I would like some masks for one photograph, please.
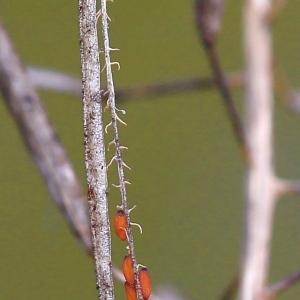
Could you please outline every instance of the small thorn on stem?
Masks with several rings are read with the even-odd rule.
[[[115,184],[113,184],[111,185],[117,188],[121,188],[123,186],[121,184],[117,185]]]
[[[133,211],[137,206],[135,205],[130,209],[128,209],[128,213],[130,214],[132,210]]]
[[[102,73],[106,67],[106,62],[104,66],[101,70],[100,73]],[[105,93],[104,94],[105,96]]]
[[[110,142],[109,142],[108,146],[107,151],[109,151],[111,145],[116,143],[115,142],[114,140]],[[107,132],[106,131],[106,133],[107,133]]]
[[[112,125],[112,122],[110,122],[110,123],[106,125],[105,130],[106,135],[108,132],[108,127]]]
[[[118,70],[120,70],[120,66],[119,62],[112,62],[109,64],[113,65],[117,65],[118,66]]]
[[[109,167],[112,163],[112,162],[116,160],[116,156],[114,156],[111,160],[109,164],[107,166],[107,170]]]
[[[96,14],[96,19],[98,23],[98,20],[102,13],[101,8]]]
[[[120,151],[121,150],[126,149],[124,150],[128,150],[128,147],[124,146],[119,146]]]
[[[118,109],[116,106],[115,109],[125,115],[126,113],[126,111],[122,109]]]
[[[147,268],[147,266],[141,264],[137,264],[137,267],[140,268],[140,267],[143,268]]]
[[[120,118],[116,113],[116,119],[121,123],[126,126],[127,126],[127,123],[126,123],[121,119]]]
[[[133,170],[123,161],[122,160],[122,165],[130,170]]]
[[[141,235],[142,233],[142,228],[140,224],[131,222],[130,225],[135,226],[137,226],[139,228]]]

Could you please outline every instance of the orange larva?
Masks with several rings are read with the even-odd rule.
[[[152,290],[149,273],[148,272],[146,268],[142,268],[139,272],[139,278],[141,289],[142,295],[144,300],[146,300],[150,297]]]
[[[122,264],[122,269],[124,276],[126,280],[130,285],[134,286],[135,281],[134,276],[133,263],[132,258],[130,254],[128,254],[128,255],[124,257]]]
[[[120,239],[124,241],[127,240],[127,231],[126,233],[127,227],[127,223],[126,216],[123,210],[118,210],[114,218],[114,227],[116,234]]]
[[[127,300],[137,300],[137,295],[135,287],[132,286],[126,281],[124,284],[126,296],[127,298]]]

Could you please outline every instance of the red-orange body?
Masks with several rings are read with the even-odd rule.
[[[137,295],[135,287],[132,286],[126,281],[124,284],[126,296],[127,298],[127,300],[137,300]]]
[[[141,289],[142,295],[144,300],[146,300],[150,297],[152,290],[152,288],[149,274],[146,268],[142,268],[139,272],[139,278]]]
[[[136,284],[134,284],[135,282],[134,276],[133,263],[132,258],[130,254],[128,254],[128,255],[124,257],[122,264],[122,270],[125,278],[128,283],[133,286]]]
[[[116,234],[120,239],[124,241],[127,240],[127,223],[126,216],[123,210],[118,210],[114,218],[114,227]]]

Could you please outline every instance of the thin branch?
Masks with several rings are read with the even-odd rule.
[[[87,252],[91,253],[91,235],[89,225],[89,220],[85,198],[80,187],[80,183],[76,177],[71,163],[67,157],[66,153],[57,136],[41,102],[34,89],[30,81],[26,70],[15,51],[10,40],[1,23],[0,24],[0,88],[7,106],[22,136],[24,142],[43,176],[54,201],[63,214],[77,239]]]
[[[215,79],[210,77],[194,77],[190,78],[183,78],[171,80],[164,82],[160,82],[151,84],[141,85],[125,88],[118,88],[115,93],[117,102],[124,101],[133,98],[139,99],[145,97],[151,97],[169,95],[186,92],[210,90],[216,87]],[[70,93],[81,97],[82,91],[81,81],[75,77],[69,74],[44,68],[31,66],[27,68],[27,70],[31,80],[35,87],[43,89],[57,91],[65,93]],[[299,112],[300,94],[298,90],[291,87],[283,71],[276,64],[274,68],[275,88],[276,92],[279,93],[284,102],[291,109]],[[242,72],[237,71],[235,72],[223,74],[228,87],[231,89],[241,87],[243,84],[243,77]],[[102,96],[103,100],[106,100],[104,93],[102,91]]]
[[[180,93],[196,91],[200,91],[214,89],[216,86],[215,79],[210,77],[195,77],[191,78],[184,78],[172,80],[165,82],[146,85],[141,85],[124,89],[116,89],[116,98],[118,102],[124,100],[135,98],[139,99],[143,97],[151,97],[169,95]],[[225,79],[227,83],[230,87],[241,87],[243,83],[243,76],[241,72],[233,72],[225,75]]]
[[[102,118],[102,107],[100,93],[100,70],[96,12],[96,0],[79,0],[79,20],[80,42],[83,94],[84,135],[86,174],[87,172],[88,197],[90,209],[91,221],[92,239],[97,282],[97,287],[100,300],[114,300],[114,294],[111,255],[111,244],[110,226],[108,212],[108,187],[104,140],[104,130]]]
[[[224,102],[233,130],[235,136],[242,150],[243,157],[246,162],[249,162],[249,152],[245,137],[244,126],[238,112],[224,74],[222,70],[218,54],[216,48],[217,34],[221,27],[221,20],[223,12],[224,0],[196,0],[195,13],[196,11],[196,24],[199,32],[200,38],[202,41],[211,67],[214,75],[215,81]]]
[[[266,292],[265,290],[264,300],[270,300],[275,298],[278,294],[283,292],[290,288],[292,286],[300,281],[300,271],[297,271],[293,273],[284,278],[283,278],[267,287]]]
[[[127,231],[127,235],[129,247],[129,251],[131,255],[132,259],[135,278],[135,285],[137,293],[137,298],[140,300],[144,299],[142,298],[140,283],[138,273],[138,266],[135,253],[133,235],[131,228],[131,223],[128,206],[128,202],[127,195],[125,174],[123,169],[125,164],[123,160],[118,129],[118,121],[124,123],[118,116],[116,111],[115,96],[114,83],[111,68],[112,64],[110,56],[111,47],[110,46],[110,42],[108,30],[108,21],[107,4],[106,0],[101,0],[101,8],[102,30],[104,49],[105,62],[106,66],[107,88],[107,92],[108,96],[107,105],[110,109],[111,113],[111,122],[113,130],[114,137],[115,153],[115,159],[117,166],[119,181],[120,190],[122,202],[122,208],[126,216],[128,226]]]
[[[271,0],[246,0],[244,10],[245,69],[245,94],[247,121],[246,133],[251,159],[247,170],[245,198],[245,215],[243,241],[243,248],[241,262],[241,281],[238,300],[254,300],[261,299],[264,291],[268,274],[272,225],[276,195],[274,184],[273,154],[272,150],[273,142],[272,136],[273,124],[273,99],[271,38],[269,24],[265,21],[265,17],[270,8]]]
[[[191,91],[204,90],[215,88],[215,80],[210,77],[195,77],[191,78],[185,78],[170,80],[166,82],[160,82],[152,84],[143,85],[139,85],[127,88],[118,88],[115,93],[116,98],[118,102],[133,98],[152,97]],[[61,72],[38,67],[32,67],[32,66],[28,68],[28,73],[32,82],[36,86],[34,87],[62,92],[70,93],[81,97],[82,93],[82,85],[80,80],[66,73]],[[228,86],[233,88],[240,87],[243,83],[243,77],[241,72],[234,72],[225,74],[225,79]]]

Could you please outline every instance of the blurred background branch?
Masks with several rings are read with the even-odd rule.
[[[75,175],[72,165],[68,158],[64,148],[61,144],[44,108],[27,74],[26,70],[14,49],[8,35],[0,22],[0,86],[3,97],[16,124],[25,144],[38,167],[46,183],[52,198],[61,211],[78,241],[89,254],[91,251],[91,237],[86,203],[86,199],[83,194],[78,180]]]

